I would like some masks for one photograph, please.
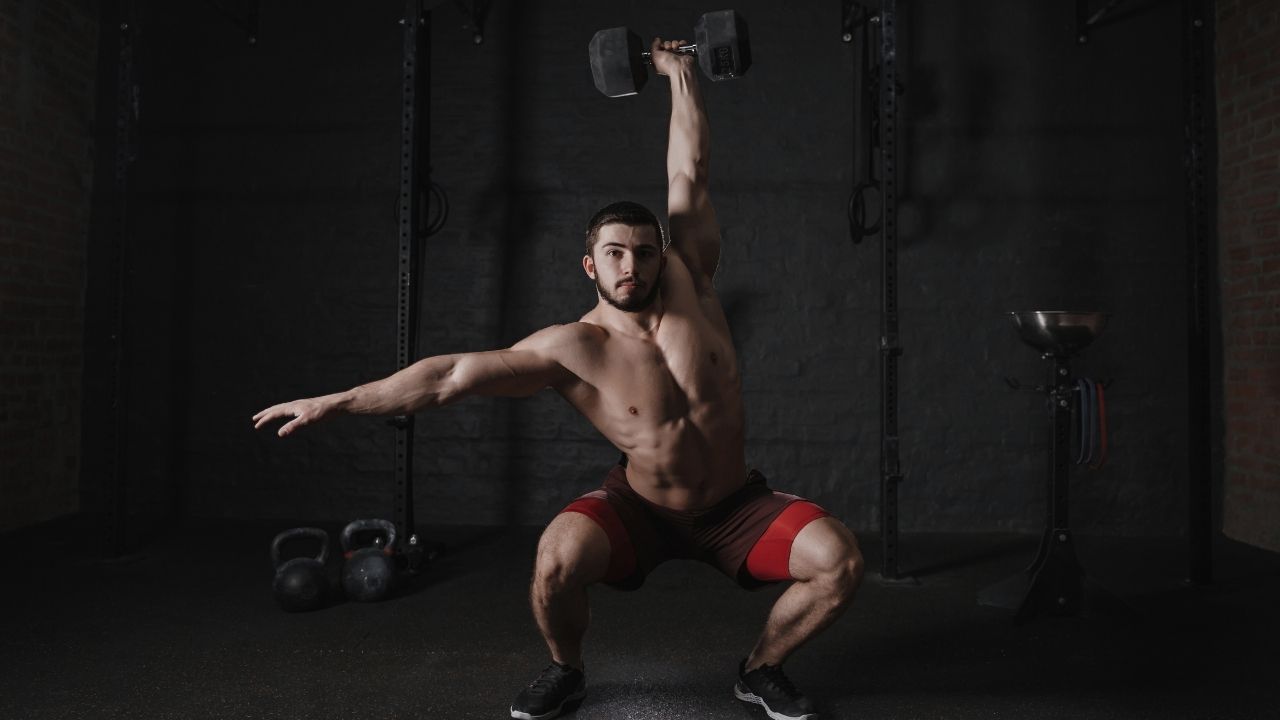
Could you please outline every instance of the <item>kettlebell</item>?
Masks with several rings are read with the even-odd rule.
[[[303,527],[286,530],[276,535],[271,544],[270,555],[272,564],[276,569],[273,585],[274,596],[278,604],[286,611],[293,612],[312,610],[321,606],[324,602],[328,584],[325,568],[329,547],[329,537],[324,530],[312,527]],[[296,557],[280,563],[281,546],[287,541],[295,538],[310,538],[318,542],[320,550],[313,556]]]
[[[351,522],[341,531],[340,540],[345,560],[342,575],[342,585],[348,597],[357,601],[368,602],[382,600],[393,591],[396,579],[396,569],[393,557],[396,535],[395,524],[383,519],[359,519]],[[353,549],[357,533],[377,533],[372,545]]]

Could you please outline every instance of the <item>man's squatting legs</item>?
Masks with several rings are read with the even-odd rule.
[[[838,519],[828,516],[809,522],[797,535],[793,543],[788,565],[789,571],[795,582],[778,598],[771,611],[761,635],[747,660],[746,670],[752,670],[764,664],[779,665],[794,651],[840,616],[850,603],[863,578],[864,564],[855,536]]]
[[[604,579],[609,567],[611,547],[605,531],[591,518],[576,512],[564,512],[557,516],[544,531],[539,542],[530,592],[530,600],[534,616],[554,661],[583,670],[582,643],[590,618],[587,587]]]

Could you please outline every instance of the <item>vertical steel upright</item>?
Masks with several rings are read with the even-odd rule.
[[[1039,612],[1052,615],[1077,615],[1084,604],[1084,575],[1076,555],[1073,534],[1070,529],[1071,424],[1074,387],[1068,354],[1045,354],[1044,359],[1050,362],[1051,376],[1046,384],[1050,438],[1046,524],[1037,557],[1028,569],[1031,573],[1025,598],[1015,616],[1018,621],[1026,620]]]
[[[1188,506],[1189,580],[1196,584],[1206,584],[1212,581],[1212,489],[1210,451],[1213,441],[1210,413],[1210,293],[1212,252],[1214,245],[1208,192],[1207,163],[1208,142],[1206,103],[1208,92],[1207,72],[1210,40],[1209,19],[1205,0],[1184,0],[1185,158],[1187,186],[1188,322],[1187,350],[1189,423],[1188,452]]]
[[[880,523],[883,546],[882,577],[889,579],[898,579],[898,486],[902,479],[899,451],[898,408],[898,359],[903,352],[899,344],[899,326],[897,292],[897,243],[896,226],[897,166],[897,142],[896,13],[895,0],[882,0],[880,15],[879,140],[881,171],[882,306],[880,351],[881,365],[881,468]]]
[[[398,257],[397,370],[407,368],[418,356],[417,339],[419,263],[421,230],[425,213],[424,190],[429,184],[430,17],[421,0],[406,0],[403,24],[403,41],[400,176],[398,207]],[[412,415],[396,416],[391,422],[395,430],[394,522],[399,537],[413,542],[415,535],[413,489],[414,419]]]
[[[115,13],[104,12],[102,16],[118,26],[118,47],[116,59],[113,151],[114,169],[107,212],[107,230],[110,279],[106,284],[110,309],[108,320],[107,359],[105,366],[111,369],[107,408],[110,413],[103,464],[99,469],[103,515],[103,552],[108,557],[119,557],[127,552],[128,492],[128,401],[126,309],[128,280],[130,169],[134,159],[137,133],[138,93],[134,63],[134,43],[137,31],[133,21],[132,2],[122,0],[114,5]]]

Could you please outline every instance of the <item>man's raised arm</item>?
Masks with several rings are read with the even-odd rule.
[[[283,438],[298,428],[339,413],[379,415],[405,415],[431,407],[442,406],[473,395],[524,397],[573,378],[573,374],[560,363],[563,358],[580,351],[586,329],[576,324],[545,328],[505,350],[501,350],[428,357],[383,379],[342,392],[275,405],[252,416],[257,430],[277,418],[292,418],[276,433]]]
[[[680,253],[697,278],[712,278],[718,265],[720,250],[720,232],[708,192],[709,136],[708,123],[697,76],[695,57],[671,52],[684,41],[665,41],[656,37],[651,47],[652,58],[656,71],[669,77],[672,103],[667,158],[669,188],[668,205],[672,247]]]

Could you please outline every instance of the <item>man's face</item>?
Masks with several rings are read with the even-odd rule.
[[[584,257],[583,266],[588,275],[594,279],[601,297],[608,303],[625,312],[638,312],[648,307],[657,296],[664,262],[660,242],[652,225],[630,226],[618,222],[599,227],[592,254]]]

